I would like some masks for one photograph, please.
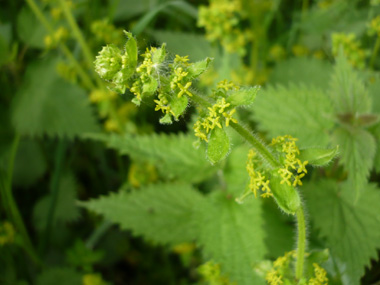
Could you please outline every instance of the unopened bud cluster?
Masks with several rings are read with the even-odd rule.
[[[183,114],[188,105],[188,97],[192,96],[192,81],[199,77],[208,67],[211,61],[210,57],[195,63],[189,63],[188,57],[182,57],[177,55],[173,61],[169,63],[166,58],[166,53],[165,44],[158,48],[154,47],[147,49],[145,53],[140,55],[142,62],[138,65],[137,43],[130,33],[125,32],[129,39],[127,42],[123,51],[114,45],[106,45],[95,59],[95,69],[99,75],[110,83],[110,89],[122,94],[128,89],[134,96],[132,102],[138,105],[146,98],[156,95],[156,99],[152,100],[156,103],[156,111],[161,110],[164,115],[159,122],[164,123],[171,123],[173,118],[178,121],[179,116]]]

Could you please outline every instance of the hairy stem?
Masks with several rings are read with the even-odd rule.
[[[24,222],[13,196],[12,191],[12,181],[15,159],[20,139],[20,135],[16,135],[13,142],[10,154],[8,168],[6,177],[0,181],[0,189],[1,199],[2,203],[7,215],[15,227],[17,232],[19,233],[22,239],[22,244],[24,249],[32,260],[38,265],[42,265],[42,264],[35,250],[25,226]]]
[[[252,136],[251,132],[246,129],[239,124],[238,123],[230,122],[230,126],[246,140],[246,141],[252,145],[254,149],[255,149],[265,162],[267,162],[269,167],[272,169],[279,167],[281,167],[279,163],[274,157],[265,145],[258,139],[253,135]]]
[[[74,66],[78,74],[81,78],[85,87],[88,89],[94,89],[94,85],[90,78],[87,74],[83,69],[69,49],[64,43],[60,43],[59,45],[61,49],[65,55],[71,62]],[[43,14],[40,8],[36,3],[34,0],[26,0],[26,1],[33,12],[37,18],[44,26],[49,33],[52,34],[54,33],[54,29],[52,26]]]
[[[297,221],[298,236],[297,239],[297,250],[296,271],[296,278],[299,282],[301,280],[303,276],[304,266],[304,260],[306,244],[306,228],[304,212],[302,202],[299,208],[296,213]]]

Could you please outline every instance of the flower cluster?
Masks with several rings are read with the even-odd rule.
[[[197,122],[194,125],[195,136],[196,136],[202,140],[208,142],[208,133],[216,127],[222,128],[224,124],[227,128],[231,122],[237,123],[236,119],[232,117],[236,111],[236,110],[231,104],[226,101],[226,97],[228,99],[229,91],[239,90],[239,87],[232,82],[225,80],[218,83],[217,87],[214,91],[212,97],[216,98],[216,103],[212,107],[208,107],[208,112],[199,118]]]
[[[270,187],[269,185],[270,181],[266,176],[264,171],[260,171],[258,168],[259,161],[257,157],[257,153],[253,150],[251,149],[248,154],[248,159],[246,167],[247,170],[250,178],[249,187],[249,188],[254,194],[256,198],[257,196],[257,191],[262,190],[260,191],[265,192],[260,196],[265,198],[269,197],[273,195],[271,192]]]
[[[271,146],[275,148],[280,155],[280,162],[282,163],[283,167],[278,170],[278,172],[282,179],[281,184],[285,183],[289,185],[293,185],[294,187],[298,185],[302,185],[301,179],[304,177],[307,172],[305,167],[308,163],[308,161],[302,161],[296,157],[300,154],[300,152],[296,144],[297,139],[287,135],[285,136],[281,136],[272,139]],[[297,174],[292,173],[296,169]]]
[[[355,67],[361,69],[365,67],[365,63],[367,55],[367,51],[360,47],[360,42],[356,38],[355,34],[334,33],[332,36],[332,52],[335,57],[338,53],[340,48],[342,48],[344,53],[347,57],[350,63]]]
[[[101,275],[100,274],[90,273],[89,274],[85,274],[82,278],[83,285],[106,285],[107,283],[103,280]]]
[[[9,243],[13,243],[15,236],[15,230],[12,224],[6,221],[0,224],[0,246],[2,246]]]
[[[206,28],[206,36],[209,41],[220,41],[227,51],[232,52],[237,52],[242,55],[246,54],[245,45],[252,39],[248,30],[242,31],[240,27],[242,21],[245,17],[240,0],[227,1],[213,0],[208,7],[202,6],[199,9],[199,19],[198,26]]]
[[[105,43],[107,44],[112,43],[116,45],[122,44],[123,37],[123,33],[122,29],[117,28],[106,19],[101,19],[103,20],[97,20],[91,23],[91,31],[95,38],[99,43]]]
[[[380,36],[380,16],[376,16],[378,17],[373,18],[369,24],[368,29],[368,34],[371,36],[375,35]]]
[[[44,43],[47,49],[51,49],[55,48],[61,43],[65,41],[69,38],[69,34],[68,30],[64,27],[59,27],[53,34],[45,36],[44,41]]]
[[[144,60],[138,65],[137,43],[130,33],[125,32],[129,39],[125,46],[125,50],[123,51],[114,45],[108,45],[101,50],[95,61],[95,69],[99,75],[110,83],[110,89],[119,93],[123,93],[128,89],[134,96],[132,102],[138,105],[146,98],[156,95],[158,96],[152,100],[156,105],[155,111],[161,110],[164,115],[160,120],[161,123],[172,123],[172,119],[178,120],[179,116],[183,114],[188,105],[188,98],[192,96],[192,81],[198,78],[208,67],[211,61],[210,57],[195,63],[189,63],[188,57],[181,57],[177,55],[171,64],[166,59],[166,55],[165,44],[158,48],[155,47],[147,48],[145,53],[139,56]]]
[[[274,285],[287,284],[291,284],[289,278],[289,274],[291,270],[291,265],[293,261],[296,257],[296,251],[294,250],[289,252],[285,253],[285,255],[278,258],[273,262],[270,269],[266,273],[265,278],[269,285]],[[323,285],[328,284],[328,280],[326,271],[322,267],[318,265],[315,261],[312,265],[314,269],[314,272],[310,271],[311,278],[307,281],[304,279],[298,284],[319,285]],[[310,253],[305,254],[310,256]]]
[[[292,251],[285,253],[285,255],[278,258],[273,262],[273,268],[267,272],[265,278],[269,285],[275,285],[284,284],[283,280],[284,270],[288,268],[291,261],[291,259],[296,257],[296,251]]]
[[[142,96],[145,95],[149,96],[153,94],[156,90],[158,86],[157,78],[156,74],[152,74],[158,72],[157,68],[159,63],[152,61],[152,57],[157,53],[157,48],[152,48],[150,49],[146,49],[145,53],[141,55],[144,59],[140,66],[136,68],[136,73],[137,77],[134,81],[130,90],[136,97],[135,97],[133,101],[136,105],[140,105],[142,100]]]
[[[289,187],[295,187],[302,184],[301,180],[307,172],[305,167],[308,163],[308,161],[301,161],[298,157],[300,152],[296,144],[296,139],[288,135],[284,136],[280,136],[272,140],[271,146],[275,151],[281,167],[271,171],[264,170],[263,164],[260,158],[252,148],[248,154],[248,158],[246,168],[250,178],[248,188],[257,198],[257,192],[262,191],[261,197],[267,198],[273,196],[272,185],[276,188],[278,187],[275,182],[278,176],[280,185],[284,184]],[[240,201],[247,196],[250,192],[245,192],[242,197],[236,201]]]
[[[321,285],[328,284],[328,280],[326,271],[316,263],[313,263],[315,277],[310,279],[309,281],[309,285]]]
[[[235,285],[235,282],[233,283],[226,277],[222,274],[221,270],[220,265],[213,262],[214,261],[209,261],[200,266],[198,269],[199,274],[202,276],[203,281],[207,282],[207,284],[231,285]]]
[[[161,110],[165,115],[161,120],[162,123],[171,123],[172,115],[177,121],[179,115],[181,115],[188,104],[188,100],[187,96],[191,97],[192,95],[190,87],[192,86],[192,79],[191,70],[192,66],[189,62],[188,56],[183,57],[176,55],[176,56],[172,64],[169,65],[169,71],[170,75],[168,79],[168,83],[159,89],[158,100],[153,100],[156,104],[156,111]]]

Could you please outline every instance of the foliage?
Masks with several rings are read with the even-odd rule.
[[[352,198],[350,194],[355,191],[354,186],[347,183],[337,183],[331,180],[322,180],[316,183],[305,185],[305,193],[308,201],[316,201],[309,204],[310,215],[317,228],[321,230],[320,234],[326,238],[327,247],[330,248],[332,255],[344,282],[354,284],[358,283],[360,278],[364,272],[364,267],[369,265],[369,259],[376,258],[380,232],[377,226],[379,219],[379,214],[376,208],[380,198],[378,188],[372,184],[367,184],[363,190],[363,193],[356,202],[352,202]]]
[[[0,12],[0,268],[0,284],[215,284],[375,284],[378,280],[380,240],[379,222],[380,116],[380,58],[380,1],[270,1],[226,0],[192,1],[187,0],[119,1],[16,0],[3,2]]]

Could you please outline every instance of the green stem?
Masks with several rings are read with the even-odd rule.
[[[20,135],[16,135],[13,142],[11,150],[10,155],[6,178],[2,184],[1,182],[0,189],[3,206],[6,211],[9,218],[22,238],[23,244],[24,249],[33,261],[38,265],[42,265],[42,264],[35,250],[25,226],[23,220],[16,203],[12,194],[12,180],[15,160],[20,140]]]
[[[65,153],[66,145],[64,141],[60,140],[56,151],[55,158],[55,163],[54,170],[50,186],[51,190],[51,194],[52,196],[47,217],[47,221],[44,235],[42,241],[40,252],[44,252],[49,244],[50,236],[54,219],[55,211],[58,199],[59,193],[59,183],[61,175],[64,155]]]
[[[301,201],[301,205],[299,208],[296,213],[297,221],[298,234],[297,241],[297,251],[296,272],[296,278],[299,282],[303,277],[304,265],[304,260],[306,244],[306,228],[304,212],[302,203]]]
[[[85,87],[88,89],[94,89],[95,87],[92,81],[88,75],[83,69],[69,49],[64,43],[60,43],[59,45],[61,49],[67,58],[71,61],[75,68],[78,74],[81,78]],[[26,0],[26,1],[33,12],[37,18],[44,26],[49,33],[52,34],[54,33],[54,29],[52,26],[43,14],[40,8],[36,3],[34,0]]]
[[[370,62],[370,67],[372,68],[374,67],[375,59],[377,55],[378,51],[380,47],[380,38],[378,35],[377,37],[374,49],[372,53],[372,54]]]
[[[94,58],[89,47],[86,42],[78,25],[72,14],[69,6],[68,5],[66,0],[59,0],[62,9],[75,37],[82,48],[83,53],[84,57],[87,62],[88,66],[93,70],[94,70],[94,63],[93,65]],[[103,82],[101,80],[98,76],[95,76],[97,83],[98,86],[103,86]]]
[[[86,247],[90,249],[93,249],[105,233],[112,227],[113,223],[112,223],[108,221],[104,221],[91,235],[88,239],[86,243]]]

